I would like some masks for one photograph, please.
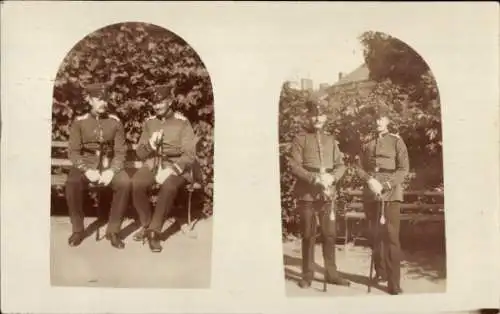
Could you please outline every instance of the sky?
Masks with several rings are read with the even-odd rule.
[[[350,73],[363,63],[362,46],[358,38],[362,33],[373,29],[367,28],[361,23],[352,23],[348,14],[343,14],[333,17],[327,14],[311,20],[303,21],[303,17],[308,12],[288,12],[288,16],[280,18],[287,24],[278,23],[264,26],[270,31],[274,31],[280,38],[279,46],[273,47],[273,50],[282,51],[279,57],[285,79],[300,82],[301,78],[311,78],[316,89],[320,83],[332,84],[338,81],[338,72]],[[346,20],[342,25],[342,29],[332,27],[331,19]],[[308,11],[302,7],[302,11]],[[294,22],[287,20],[292,18]]]
[[[327,83],[330,85],[334,83],[338,80],[338,73],[342,72],[346,74],[351,72],[364,62],[362,52],[361,45],[354,40],[348,40],[344,42],[337,42],[333,39],[330,43],[326,42],[321,45],[316,45],[316,50],[312,51],[308,50],[303,53],[305,57],[291,67],[286,77],[288,80],[295,81],[299,83],[301,78],[308,78],[313,80],[313,85],[316,89],[320,83]]]

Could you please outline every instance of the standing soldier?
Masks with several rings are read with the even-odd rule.
[[[375,134],[367,143],[363,145],[357,169],[358,176],[366,182],[363,195],[364,207],[365,214],[368,220],[373,252],[374,264],[376,273],[375,282],[388,282],[388,293],[395,295],[403,293],[400,284],[400,243],[399,238],[400,216],[400,207],[403,200],[403,189],[402,184],[409,170],[409,159],[406,144],[400,136],[389,132],[388,127],[390,123],[390,112],[388,107],[383,104],[375,108],[376,130]],[[382,213],[381,207],[383,201],[385,205]]]
[[[195,135],[190,123],[182,114],[173,111],[171,104],[173,100],[170,87],[166,85],[156,87],[153,99],[155,115],[145,121],[142,132],[136,152],[139,159],[145,161],[143,166],[134,176],[132,180],[132,187],[133,203],[138,212],[142,229],[134,235],[134,240],[139,241],[148,240],[151,251],[156,252],[161,252],[160,235],[166,214],[170,212],[179,188],[185,184],[189,174],[189,170],[195,159]],[[151,213],[151,206],[148,194],[148,190],[155,182],[159,184],[160,188],[155,209]]]
[[[114,193],[111,207],[106,235],[112,246],[120,249],[124,248],[124,244],[118,235],[121,225],[122,218],[128,203],[130,188],[130,178],[124,170],[124,163],[126,151],[124,128],[118,117],[108,113],[107,102],[107,84],[96,83],[85,87],[86,94],[85,99],[91,106],[90,112],[76,118],[71,127],[69,138],[69,158],[73,165],[69,173],[66,184],[66,195],[70,218],[73,232],[68,241],[70,246],[78,246],[84,239],[83,189],[89,184],[105,187],[110,185]]]
[[[349,286],[351,282],[342,278],[337,271],[335,256],[336,230],[335,213],[334,209],[336,196],[335,185],[342,177],[345,171],[342,154],[339,149],[334,135],[326,133],[324,129],[327,117],[323,112],[324,105],[319,97],[311,97],[306,103],[308,114],[309,125],[305,128],[304,132],[296,136],[292,144],[292,153],[290,164],[292,173],[297,177],[295,191],[297,195],[300,214],[302,241],[302,278],[299,283],[300,288],[309,288],[314,276],[314,250],[317,224],[319,222],[323,237],[322,248],[325,268],[326,272],[325,281],[329,283],[345,286]]]

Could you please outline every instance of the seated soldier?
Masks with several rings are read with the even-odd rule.
[[[144,161],[144,166],[132,177],[132,192],[133,202],[138,214],[142,228],[134,236],[134,240],[139,241],[148,240],[151,251],[159,253],[162,249],[160,237],[165,217],[171,210],[180,187],[185,185],[189,177],[189,170],[195,160],[195,134],[189,121],[182,115],[173,111],[171,104],[173,100],[170,87],[163,85],[156,88],[153,100],[155,115],[145,121],[142,132],[136,152],[139,159]],[[156,181],[160,186],[156,207],[152,213],[148,190]]]
[[[121,226],[121,222],[128,203],[131,184],[129,176],[124,170],[124,162],[127,148],[125,141],[124,128],[118,117],[107,112],[107,84],[92,84],[85,87],[86,93],[85,98],[91,106],[90,112],[76,118],[71,127],[69,138],[69,158],[73,165],[69,173],[66,184],[66,196],[73,233],[68,241],[70,246],[77,246],[84,240],[84,228],[83,193],[84,187],[90,184],[106,187],[110,185],[113,191],[113,197],[106,234],[106,239],[110,240],[112,246],[120,249],[124,248],[124,244],[118,235]]]

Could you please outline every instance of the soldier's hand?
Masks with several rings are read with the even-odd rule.
[[[370,178],[368,181],[368,186],[372,192],[376,195],[381,195],[383,188],[382,184],[377,180],[373,178]]]
[[[114,176],[114,172],[110,169],[106,170],[101,174],[98,184],[102,184],[105,186],[109,185]]]
[[[98,182],[96,181],[100,180],[100,175],[98,171],[94,169],[90,169],[85,172],[85,175],[90,182]]]
[[[156,150],[157,148],[158,143],[161,138],[162,138],[163,134],[163,130],[158,130],[160,131],[153,132],[153,133],[150,138],[149,141],[150,144],[153,149]]]
[[[160,170],[155,177],[155,181],[159,184],[163,184],[168,177],[174,173],[173,169],[169,167],[168,166],[167,168]]]

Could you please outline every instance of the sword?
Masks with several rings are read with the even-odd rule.
[[[101,126],[99,123],[98,130],[98,137],[99,145],[97,151],[96,149],[96,154],[98,157],[98,162],[97,169],[100,175],[101,175],[104,169],[105,158],[103,152],[103,142],[104,144],[103,131]],[[99,187],[102,186],[98,183],[94,183],[93,187],[97,188],[96,194],[97,202],[97,211],[98,209],[97,216],[97,222],[99,223],[101,211],[100,213],[101,199],[100,191]],[[96,241],[100,241],[102,239],[100,236],[100,227],[98,223],[96,233]]]

